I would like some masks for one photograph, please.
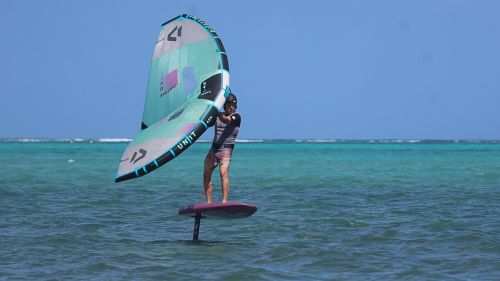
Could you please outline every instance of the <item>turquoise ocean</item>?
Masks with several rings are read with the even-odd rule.
[[[116,184],[114,178],[121,155],[128,143],[111,140],[0,140],[0,280],[500,280],[500,141],[345,141],[295,140],[239,142],[236,146],[230,170],[230,200],[258,205],[258,211],[251,217],[239,220],[201,220],[200,241],[191,241],[194,219],[176,215],[180,207],[198,202],[201,196],[203,160],[211,143],[196,143],[179,157],[145,177]],[[214,197],[220,201],[220,181],[214,172]]]

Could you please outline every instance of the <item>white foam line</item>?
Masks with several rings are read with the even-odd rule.
[[[123,142],[130,142],[133,140],[129,138],[101,138],[96,140],[97,142],[106,143]]]
[[[237,139],[236,142],[241,143],[261,143],[265,141],[261,139],[260,139]]]

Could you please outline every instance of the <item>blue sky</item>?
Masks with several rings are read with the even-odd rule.
[[[241,138],[336,138],[359,139],[391,138],[402,139],[500,139],[500,1],[314,1],[111,1],[91,0],[53,1],[1,0],[0,5],[0,90],[2,109],[0,113],[0,137],[133,137],[139,129],[142,114],[152,50],[162,23],[178,14],[189,13],[206,21],[221,37],[228,53],[231,73],[231,88],[237,93],[242,120]]]

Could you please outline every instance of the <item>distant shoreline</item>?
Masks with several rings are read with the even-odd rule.
[[[484,139],[239,139],[237,143],[334,143],[357,144],[396,144],[400,143],[405,144],[485,144],[500,144],[500,140]],[[132,141],[134,139],[126,138],[0,138],[0,143],[127,143]],[[201,139],[196,142],[203,143],[210,143],[212,140]]]

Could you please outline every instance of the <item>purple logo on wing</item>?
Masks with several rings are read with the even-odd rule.
[[[186,124],[182,126],[181,127],[179,131],[182,134],[187,134],[195,127],[196,123],[189,123],[187,124]]]
[[[162,96],[166,94],[176,87],[178,84],[178,70],[176,69],[167,74],[161,78],[160,83],[160,96]]]

